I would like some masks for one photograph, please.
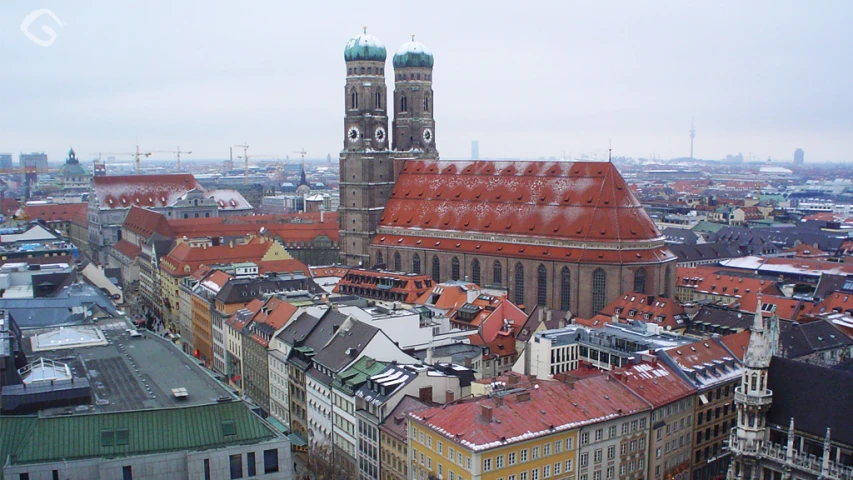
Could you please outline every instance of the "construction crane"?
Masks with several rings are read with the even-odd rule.
[[[171,153],[176,155],[176,171],[179,172],[181,171],[181,154],[188,154],[186,155],[192,154],[192,151],[182,151],[179,145],[176,151],[153,151],[153,153]]]
[[[249,183],[249,159],[270,158],[279,158],[277,154],[254,154],[250,156],[248,155],[247,151],[249,147],[248,145],[236,145],[234,147],[243,148],[244,154],[241,156],[238,155],[238,159],[242,158],[244,161],[244,183],[247,184]]]
[[[101,152],[91,153],[88,155],[98,155],[99,163],[102,155],[126,155],[133,156],[135,160],[135,170],[137,175],[139,175],[141,170],[140,160],[140,156],[150,157],[153,154],[150,152],[141,152],[139,147],[137,144],[135,152]]]

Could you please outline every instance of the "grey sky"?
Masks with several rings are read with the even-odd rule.
[[[0,54],[5,72],[0,77],[0,151],[46,150],[52,160],[59,160],[71,145],[88,161],[90,151],[131,151],[137,140],[144,149],[192,148],[195,158],[227,158],[229,146],[247,141],[254,153],[290,154],[304,146],[310,157],[336,156],[342,146],[343,126],[344,44],[364,26],[385,43],[390,55],[413,33],[435,53],[434,85],[437,144],[443,158],[469,158],[471,139],[481,140],[481,156],[529,157],[604,153],[611,138],[615,154],[642,157],[655,152],[663,158],[689,155],[690,117],[696,117],[696,157],[716,159],[737,151],[789,161],[796,147],[805,149],[807,161],[853,160],[853,32],[853,1],[600,1],[508,2],[483,1],[381,2],[304,2],[148,1],[35,2],[5,0],[0,6]],[[33,9],[48,8],[65,23],[61,27],[44,15],[28,28],[35,36],[46,38],[40,27],[47,24],[57,32],[55,42],[46,48],[36,45],[21,32],[21,22]]]

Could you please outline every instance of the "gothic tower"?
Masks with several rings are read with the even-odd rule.
[[[388,147],[388,126],[386,86],[384,73],[387,50],[380,40],[366,33],[366,31],[347,42],[344,53],[346,68],[344,136],[344,146],[340,156],[340,204],[339,211],[340,245],[344,264],[370,267],[368,247],[373,237],[394,183],[393,166]]]
[[[734,457],[727,476],[731,480],[756,480],[759,476],[757,465],[758,454],[767,438],[766,416],[772,402],[772,392],[768,388],[768,371],[771,359],[776,347],[775,312],[766,323],[763,317],[761,297],[759,296],[749,341],[743,364],[744,368],[741,385],[735,389],[735,400],[737,411],[737,426],[730,432],[730,449]]]
[[[434,61],[433,55],[422,43],[414,41],[414,35],[411,41],[404,44],[397,50],[393,58],[395,81],[393,133],[393,149],[397,152],[405,152],[412,151],[413,155],[428,158],[437,158],[433,112],[432,72]]]

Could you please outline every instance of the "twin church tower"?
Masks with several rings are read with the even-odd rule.
[[[393,56],[394,92],[393,98],[388,98],[385,78],[386,48],[379,39],[366,33],[366,27],[365,32],[349,40],[344,51],[346,67],[344,145],[340,157],[340,245],[344,264],[370,267],[368,248],[375,234],[385,206],[404,161],[410,159],[437,159],[433,110],[432,72],[434,61],[432,53],[422,44],[413,40],[403,44]],[[393,124],[389,131],[389,112],[393,108]]]

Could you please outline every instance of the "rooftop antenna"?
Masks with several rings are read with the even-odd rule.
[[[612,163],[612,139],[609,139],[608,159],[608,163]]]

